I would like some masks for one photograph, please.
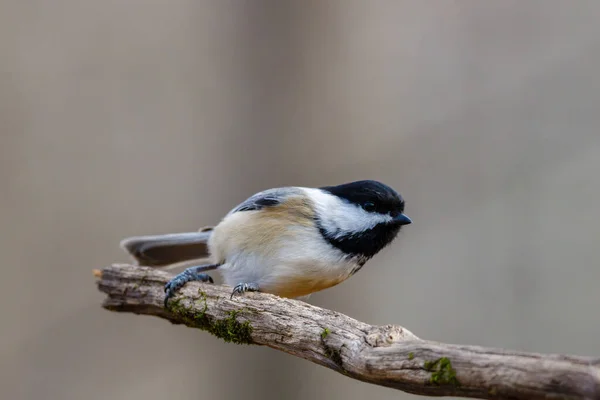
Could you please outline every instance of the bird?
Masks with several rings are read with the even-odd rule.
[[[312,187],[290,186],[268,189],[254,194],[232,209],[214,226],[206,226],[198,231],[129,237],[120,242],[121,247],[133,258],[137,265],[169,269],[176,266],[190,266],[165,284],[164,307],[176,292],[188,282],[195,281],[214,283],[213,279],[207,272],[215,270],[221,274],[224,283],[233,288],[230,298],[248,292],[264,292],[287,298],[306,300],[312,294],[337,285],[357,273],[370,259],[395,240],[403,226],[411,224],[412,220],[404,213],[405,200],[396,190],[377,180],[360,180],[332,186]]]

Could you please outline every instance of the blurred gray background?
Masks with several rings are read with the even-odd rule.
[[[358,0],[314,1],[5,0],[0,2],[0,258],[1,264],[0,383],[3,399],[363,399],[379,400],[417,397],[355,381],[326,369],[270,349],[226,344],[208,334],[153,318],[104,312],[91,270],[128,259],[117,244],[125,236],[193,230],[217,221],[233,206],[256,191],[279,185],[317,186],[367,178],[382,180],[398,189],[407,200],[407,212],[414,220],[397,241],[348,282],[313,296],[311,302],[374,324],[400,323],[424,338],[454,343],[485,345],[543,352],[600,356],[599,267],[600,211],[600,3],[596,1],[362,1]]]

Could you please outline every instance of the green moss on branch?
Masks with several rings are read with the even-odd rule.
[[[209,317],[206,313],[208,307],[205,293],[200,292],[200,298],[194,301],[199,304],[200,311],[196,311],[191,307],[186,307],[180,299],[174,299],[169,305],[169,309],[173,314],[177,315],[179,319],[187,325],[195,327],[206,331],[226,342],[230,342],[238,344],[252,344],[252,327],[249,321],[240,322],[236,319],[241,312],[237,310],[227,311],[227,318],[219,319]]]
[[[443,357],[433,361],[425,361],[424,366],[425,370],[432,372],[431,378],[429,380],[431,384],[440,385],[446,385],[450,384],[456,386],[461,385],[456,377],[456,372],[453,368],[450,361],[447,357]]]

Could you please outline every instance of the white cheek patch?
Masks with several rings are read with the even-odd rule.
[[[337,238],[362,232],[370,229],[381,223],[385,223],[389,222],[393,219],[390,215],[368,212],[359,206],[345,201],[339,197],[329,194],[317,189],[305,188],[309,193],[310,197],[315,203],[316,212],[320,219],[321,226],[328,233]]]

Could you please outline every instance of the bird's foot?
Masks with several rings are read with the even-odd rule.
[[[258,284],[254,283],[238,283],[234,288],[231,294],[230,299],[232,299],[235,294],[242,294],[246,292],[258,292],[259,288]]]
[[[166,284],[164,289],[166,294],[165,296],[164,303],[166,309],[168,301],[172,296],[173,298],[174,293],[182,287],[188,282],[195,281],[207,282],[214,283],[213,279],[209,275],[205,273],[201,273],[197,272],[198,267],[193,267],[187,269],[173,278]]]

